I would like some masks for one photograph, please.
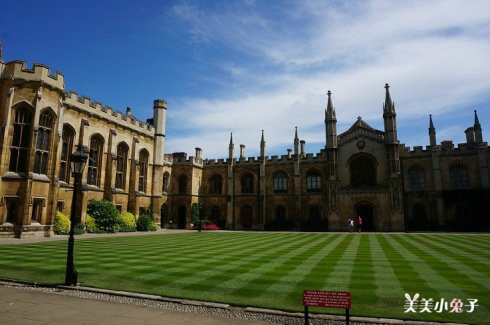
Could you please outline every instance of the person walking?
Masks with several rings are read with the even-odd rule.
[[[352,227],[351,229],[352,220],[353,219],[349,218],[348,217],[347,226],[349,233],[352,233]]]
[[[350,221],[349,227],[350,231],[350,233],[352,233],[354,228],[354,221],[353,219],[349,219]]]
[[[362,219],[360,215],[359,214],[357,222],[358,230],[359,233],[362,232]]]

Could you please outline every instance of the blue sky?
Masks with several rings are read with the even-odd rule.
[[[439,142],[448,139],[464,143],[464,130],[473,124],[473,110],[477,108],[485,140],[490,140],[490,2],[484,1],[249,1],[124,1],[44,2],[32,1],[3,3],[0,30],[5,61],[18,59],[45,64],[64,73],[66,88],[123,111],[128,105],[142,121],[152,116],[152,99],[163,98],[168,101],[166,152],[185,151],[192,155],[196,146],[203,148],[204,158],[226,158],[230,131],[234,133],[235,146],[245,143],[247,155],[257,155],[261,129],[265,130],[268,155],[283,154],[292,146],[294,126],[298,126],[300,137],[306,141],[306,152],[318,152],[324,145],[325,134],[323,121],[327,90],[331,89],[337,114],[339,132],[345,131],[359,115],[375,128],[383,129],[382,108],[385,82],[390,83],[392,97],[396,104],[399,141],[408,145],[428,145],[428,114],[432,112]]]

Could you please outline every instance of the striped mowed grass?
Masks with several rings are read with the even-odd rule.
[[[178,234],[84,239],[75,241],[75,261],[81,285],[186,298],[295,311],[302,311],[302,293],[304,289],[351,291],[353,299],[352,315],[362,316],[488,324],[490,320],[490,236],[467,234],[361,234],[327,233],[204,232]],[[0,278],[22,280],[56,284],[63,282],[66,253],[66,241],[53,241],[44,243],[0,246]],[[450,301],[454,298],[479,300],[475,312],[458,314],[445,311],[438,313],[404,313],[405,293],[419,293],[421,297]],[[343,313],[340,309],[314,309],[314,312]]]

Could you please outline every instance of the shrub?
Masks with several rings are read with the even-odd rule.
[[[199,227],[199,224],[201,221],[203,226],[205,222],[205,216],[200,214],[204,212],[204,209],[200,210],[200,205],[197,203],[193,203],[191,207],[191,219],[194,226]],[[201,220],[200,218],[201,216]]]
[[[90,200],[88,204],[87,213],[94,218],[97,229],[107,232],[113,233],[118,231],[120,226],[119,221],[119,213],[113,203],[109,201],[105,200],[100,201],[94,200]]]
[[[80,235],[85,233],[85,225],[80,223],[78,224],[74,227],[74,234],[76,235]]]
[[[69,218],[65,215],[59,211],[57,211],[55,219],[53,226],[53,229],[56,234],[62,234],[64,235],[69,234],[70,230],[71,223]]]
[[[134,215],[132,213],[128,212],[122,212],[120,215],[120,227],[119,231],[124,232],[132,232],[136,231],[136,219]]]
[[[95,221],[91,216],[87,214],[85,220],[85,228],[86,232],[90,233],[94,233],[97,232],[97,229]]]
[[[136,223],[137,230],[140,231],[156,231],[157,229],[156,225],[151,214],[147,213],[142,213],[139,217]]]

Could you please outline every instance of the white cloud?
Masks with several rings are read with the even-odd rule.
[[[282,153],[291,146],[295,124],[308,143],[320,143],[324,142],[323,115],[327,89],[331,89],[339,123],[348,124],[361,114],[367,121],[381,118],[385,82],[392,84],[392,96],[395,101],[399,119],[423,118],[430,112],[436,115],[460,109],[474,102],[488,99],[490,62],[488,58],[490,53],[489,31],[490,23],[490,3],[486,1],[409,1],[399,2],[374,1],[353,3],[337,7],[330,4],[324,6],[314,2],[299,2],[281,12],[288,20],[274,19],[251,6],[243,10],[225,6],[209,13],[183,3],[175,7],[174,14],[186,22],[192,41],[201,45],[218,43],[234,51],[254,56],[255,60],[234,62],[233,58],[219,66],[237,81],[223,88],[223,98],[182,98],[176,103],[175,112],[168,122],[174,125],[184,124],[195,132],[190,135],[175,135],[168,139],[168,151],[193,151],[194,146],[200,146],[208,158],[226,157],[229,132],[233,131],[236,145],[243,143],[247,145],[249,154],[257,153],[261,129],[265,129],[267,146],[274,149],[273,154]],[[274,68],[256,71],[258,65]],[[241,85],[254,85],[243,92]]]

